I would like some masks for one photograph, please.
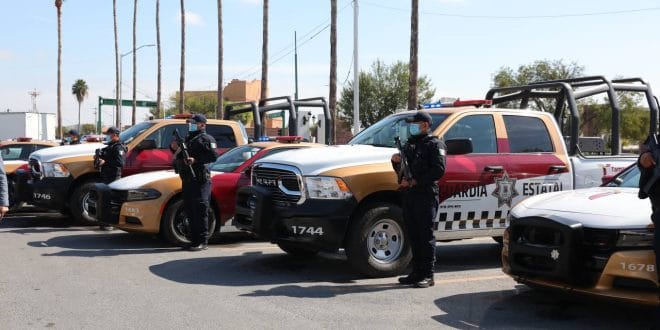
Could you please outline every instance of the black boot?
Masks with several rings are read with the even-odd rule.
[[[206,243],[199,243],[201,244],[191,246],[188,250],[190,251],[194,251],[194,252],[198,251],[207,250],[208,248],[208,244]]]
[[[426,277],[422,279],[417,281],[414,283],[414,287],[419,288],[426,288],[434,286],[434,281],[433,277]]]
[[[420,277],[420,276],[413,272],[407,276],[398,278],[398,282],[403,285],[411,285],[418,281]]]

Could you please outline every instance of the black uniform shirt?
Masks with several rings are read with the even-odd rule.
[[[413,178],[418,183],[411,188],[414,190],[426,191],[431,189],[437,192],[438,188],[438,180],[444,175],[445,169],[445,164],[446,148],[444,142],[436,137],[431,135],[423,135],[421,136],[411,136],[404,147],[404,156],[408,163]]]
[[[124,145],[119,141],[115,142],[110,142],[107,146],[102,149],[101,153],[100,158],[104,160],[104,163],[101,168],[101,172],[108,171],[116,171],[117,169],[121,169],[124,165],[124,156],[126,149]]]
[[[188,148],[189,156],[195,159],[195,161],[192,165],[193,169],[198,180],[208,179],[210,173],[207,165],[214,163],[218,156],[215,149],[217,148],[216,142],[213,137],[202,130],[189,133],[186,139],[186,144]],[[178,153],[176,159],[183,160],[183,153]],[[183,170],[182,174],[186,172]]]

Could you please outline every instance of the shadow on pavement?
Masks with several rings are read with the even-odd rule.
[[[180,251],[180,249],[169,246],[154,237],[145,235],[137,235],[126,233],[108,233],[104,232],[94,233],[91,232],[83,235],[71,235],[54,237],[44,241],[34,241],[26,243],[32,247],[56,247],[66,249],[66,250],[54,253],[45,253],[44,256],[92,257],[138,254],[163,253],[167,252]]]
[[[630,305],[615,304],[557,291],[532,290],[524,286],[520,285],[514,290],[483,292],[460,294],[439,299],[434,302],[440,310],[446,314],[431,317],[442,325],[462,329],[530,329],[566,329],[577,328],[584,329],[586,324],[595,329],[649,329],[653,320],[653,310],[647,307]],[[581,326],[575,326],[577,320]]]
[[[501,268],[501,260],[500,256],[501,250],[501,246],[494,242],[487,242],[472,243],[469,241],[464,241],[453,244],[439,243],[436,247],[436,262],[435,269],[436,273],[495,268]]]
[[[83,227],[74,227],[69,217],[56,213],[16,213],[5,217],[0,224],[0,233],[7,233],[21,234],[44,233],[63,232],[72,231],[82,231],[87,230]]]
[[[410,291],[409,287],[393,283],[387,284],[376,284],[356,285],[346,284],[338,286],[316,285],[306,287],[295,285],[286,285],[280,286],[267,290],[257,290],[252,293],[240,295],[248,297],[266,297],[279,296],[295,298],[331,298],[347,294],[366,293],[390,290],[406,289]]]

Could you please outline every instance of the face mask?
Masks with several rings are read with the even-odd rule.
[[[415,136],[420,134],[421,133],[420,124],[413,124],[409,126],[409,130],[410,134]]]
[[[196,132],[198,130],[197,125],[198,124],[189,123],[188,131],[191,132]]]
[[[72,138],[70,137],[65,137],[65,142],[71,142],[72,140]]]
[[[104,142],[111,142],[112,140],[111,136],[107,135],[106,135],[104,140],[106,141]]]

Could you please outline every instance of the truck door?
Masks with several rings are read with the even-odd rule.
[[[470,138],[473,145],[473,152],[465,155],[448,155],[446,159],[446,171],[440,183],[440,205],[436,223],[439,239],[449,239],[454,237],[446,235],[448,232],[467,231],[482,229],[491,229],[499,225],[507,215],[492,195],[495,179],[502,176],[504,169],[504,161],[498,153],[498,142],[494,114],[469,114],[456,121],[443,135],[444,140],[459,138]]]
[[[173,133],[176,128],[183,137],[187,134],[187,128],[186,124],[169,124],[161,127],[147,136],[130,152],[123,172],[123,176],[129,175],[142,172],[170,169],[172,168],[173,155],[169,148]]]

